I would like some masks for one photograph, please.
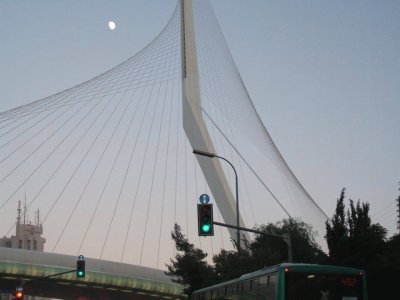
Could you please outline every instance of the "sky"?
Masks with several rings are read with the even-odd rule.
[[[400,166],[400,55],[400,3],[395,1],[324,1],[210,0],[247,89],[261,118],[284,157],[303,185],[328,215],[332,215],[341,189],[345,186],[349,198],[370,203],[373,221],[380,222],[394,234],[396,227],[395,199],[399,196]],[[113,67],[142,49],[160,32],[170,17],[176,5],[176,0],[122,0],[118,1],[92,0],[81,1],[51,0],[1,0],[0,8],[0,111],[4,111],[56,93],[93,77]],[[111,31],[107,25],[110,20],[116,23],[116,29]]]

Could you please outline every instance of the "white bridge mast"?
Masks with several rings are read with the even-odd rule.
[[[181,0],[181,34],[182,56],[182,85],[183,93],[182,97],[183,105],[183,127],[193,149],[204,151],[217,154],[204,121],[201,109],[201,102],[198,67],[196,46],[194,18],[193,13],[192,0]],[[197,159],[221,213],[225,223],[232,225],[236,225],[236,204],[234,196],[231,190],[219,160],[196,155]],[[229,229],[231,238],[236,241],[236,229]],[[246,232],[242,232],[241,236],[249,240],[249,236]],[[240,226],[245,227],[242,219],[240,215]]]

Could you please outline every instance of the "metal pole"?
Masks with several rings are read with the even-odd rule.
[[[25,286],[24,285],[34,281],[42,280],[57,276],[66,274],[74,272],[78,271],[76,270],[78,269],[74,269],[72,270],[66,271],[49,275],[47,276],[40,277],[26,280],[21,280],[20,288],[21,287]]]
[[[199,155],[212,158],[216,157],[221,159],[227,162],[232,168],[235,174],[236,195],[236,225],[237,233],[236,238],[238,250],[239,252],[241,248],[240,243],[240,221],[239,206],[239,202],[238,181],[238,176],[235,168],[231,162],[225,158],[217,155],[216,154],[198,150],[194,149],[192,153]]]
[[[233,168],[235,173],[236,183],[236,218],[237,216],[236,222],[238,227],[240,226],[239,213],[239,200],[238,183],[238,177],[235,168]],[[241,248],[240,235],[240,231],[238,228],[237,233],[237,245],[239,251]]]
[[[286,234],[280,235],[272,234],[257,230],[241,227],[236,226],[218,222],[214,221],[213,222],[214,225],[223,226],[223,227],[232,228],[240,230],[254,233],[273,237],[280,238],[287,244],[288,252],[288,262],[293,262],[293,252],[290,234]]]
[[[292,263],[293,261],[293,252],[291,240],[290,234],[284,234],[285,238],[282,239],[286,242],[288,249],[288,262]]]
[[[240,242],[240,231],[239,226],[240,228],[239,213],[239,202],[238,183],[238,176],[235,168],[232,163],[223,157],[216,155],[214,156],[227,162],[232,168],[235,174],[236,193],[236,226],[238,227],[237,230],[237,240],[236,238],[237,243],[238,251],[241,249]]]

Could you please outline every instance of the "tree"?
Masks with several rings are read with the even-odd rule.
[[[381,256],[380,264],[384,267],[386,271],[395,272],[400,275],[400,235],[398,234],[392,237],[387,241],[384,253],[385,254]]]
[[[397,234],[393,236],[386,242],[385,253],[381,257],[381,265],[384,266],[386,271],[391,271],[389,272],[400,274],[400,234]],[[400,195],[399,195],[396,200],[397,204],[397,212],[400,213]],[[400,187],[400,183],[399,181],[399,185]],[[400,192],[400,188],[399,186],[399,190]]]
[[[374,269],[379,263],[385,245],[387,230],[377,223],[373,224],[369,215],[369,204],[357,201],[356,205],[350,198],[350,207],[345,214],[344,197],[345,199],[344,188],[339,199],[338,199],[335,213],[331,220],[327,221],[326,226],[327,232],[325,237],[329,248],[329,258],[331,263],[362,268],[368,270]]]
[[[385,242],[384,247],[378,249],[376,256],[377,260],[375,264],[368,266],[369,270],[367,272],[370,299],[392,299],[398,292],[398,286],[400,270],[400,235],[395,235]],[[369,248],[373,248],[369,251],[374,251],[374,247],[376,249],[381,245],[368,245]],[[380,228],[378,228],[373,230],[380,232]],[[400,201],[400,197],[396,201]]]
[[[221,252],[213,257],[214,267],[215,272],[218,283],[219,282],[225,281],[240,277],[242,275],[251,272],[256,269],[255,265],[250,252],[246,249],[242,249],[239,251],[229,251],[222,249]]]
[[[259,230],[276,235],[281,235],[290,234],[293,253],[293,258],[294,262],[313,263],[321,263],[326,261],[326,256],[321,249],[315,239],[316,235],[311,226],[299,219],[289,218],[291,219],[285,219],[275,224],[271,223],[260,227]],[[265,235],[257,236],[250,245],[254,260],[258,268],[271,265],[277,264],[288,261],[288,246],[281,238],[271,237]]]
[[[379,258],[383,253],[385,246],[387,230],[377,223],[376,224],[372,224],[369,214],[369,204],[358,201],[356,205],[350,199],[350,208],[348,212],[349,243],[347,257],[351,264],[357,267],[363,268],[367,270],[375,270],[379,265]]]
[[[398,212],[397,217],[398,217],[397,224],[399,231],[400,229],[400,193],[397,199],[396,198],[397,204],[397,214]],[[399,185],[400,187],[400,183],[399,181]],[[400,188],[399,186],[399,190],[400,192]]]
[[[348,233],[348,228],[346,222],[346,216],[344,200],[345,198],[345,188],[343,188],[339,199],[337,199],[337,203],[335,213],[331,220],[326,221],[326,237],[329,253],[329,258],[332,263],[337,263],[343,255],[342,252],[344,248],[343,247],[347,241]]]
[[[173,240],[175,241],[176,248],[178,252],[175,257],[175,260],[171,259],[171,263],[166,265],[168,270],[165,274],[172,277],[174,282],[182,284],[185,287],[184,292],[190,296],[193,291],[213,284],[215,281],[214,269],[204,260],[207,256],[207,254],[190,243],[186,237],[182,233],[179,224],[174,224],[174,230],[171,235]]]

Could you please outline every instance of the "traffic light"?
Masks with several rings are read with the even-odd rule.
[[[24,294],[23,289],[22,287],[18,287],[17,289],[16,287],[15,299],[24,299]]]
[[[214,235],[213,224],[213,209],[212,204],[199,204],[197,205],[198,211],[198,235],[201,236],[212,236]]]
[[[76,277],[79,278],[84,278],[85,276],[85,259],[83,255],[80,255],[78,258],[77,262]]]

